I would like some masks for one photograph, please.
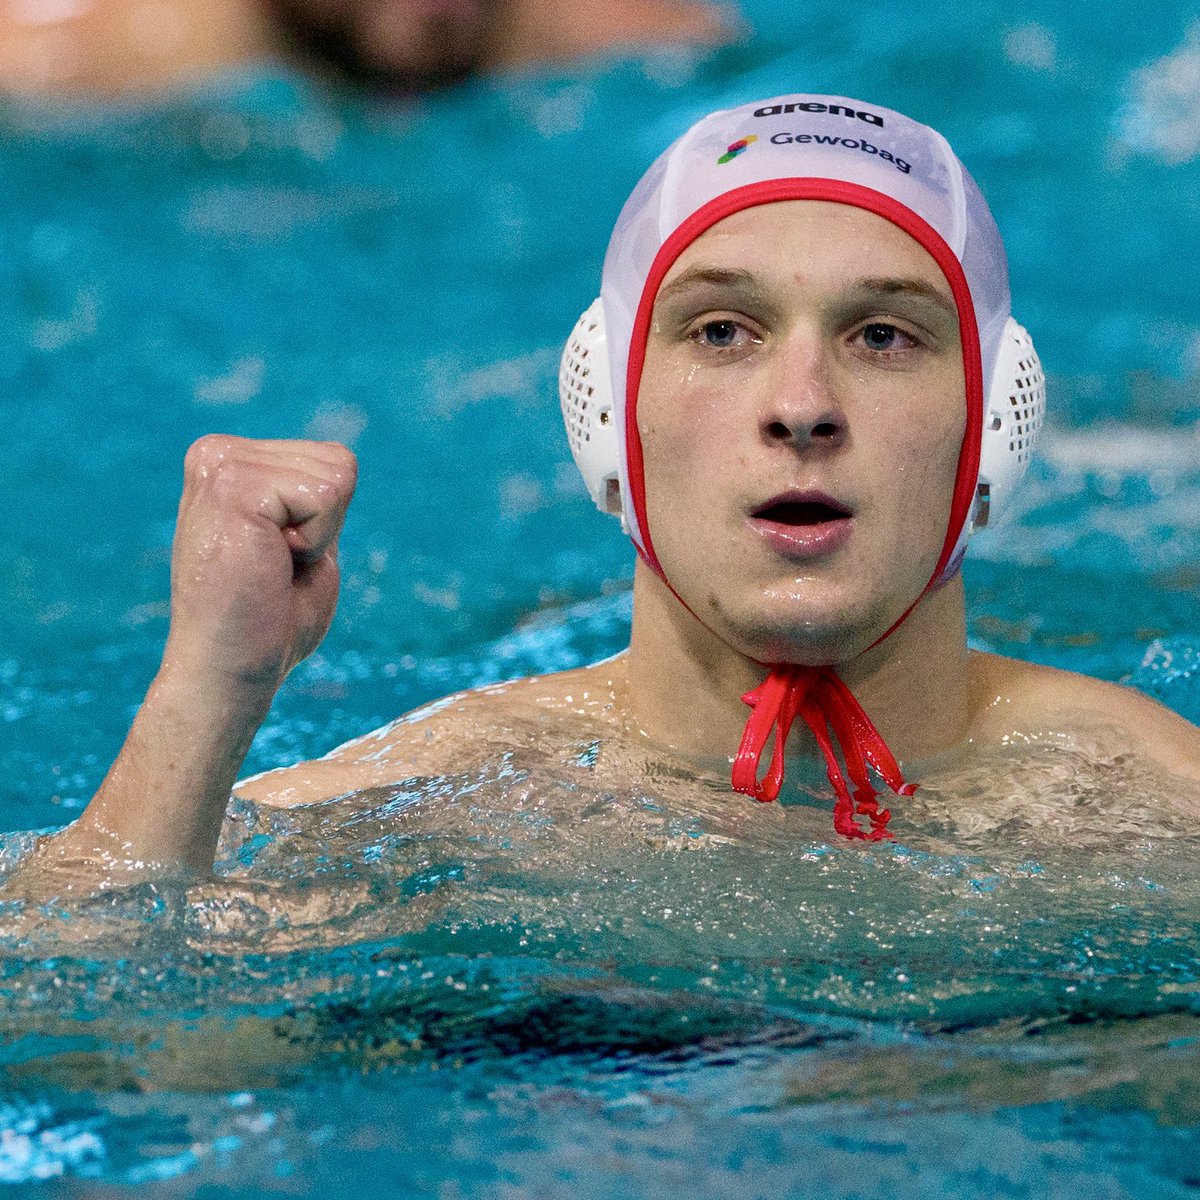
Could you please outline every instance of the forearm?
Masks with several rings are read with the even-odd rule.
[[[256,731],[286,673],[314,649],[329,627],[338,593],[337,540],[356,479],[355,458],[343,447],[331,443],[254,441],[214,435],[198,440],[188,452],[173,551],[171,625],[163,663],[119,755],[79,821],[42,841],[5,882],[8,896],[33,896],[65,884],[65,890],[93,890],[141,876],[210,871],[230,791]]]
[[[76,822],[41,843],[29,862],[11,877],[11,890],[21,891],[20,875],[53,873],[95,885],[146,875],[209,872],[230,792],[254,735],[272,700],[273,689],[248,687],[202,671],[174,669],[164,664],[148,693],[117,758],[86,810]]]

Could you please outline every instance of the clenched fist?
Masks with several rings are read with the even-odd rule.
[[[330,626],[338,594],[337,541],[356,482],[356,459],[344,446],[328,442],[251,440],[211,434],[197,441],[188,451],[172,559],[171,625],[165,661],[175,671],[222,681],[227,686],[274,692],[288,672],[316,648]]]

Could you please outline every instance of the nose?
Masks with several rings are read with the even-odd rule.
[[[835,448],[843,444],[848,436],[847,416],[830,376],[830,364],[818,341],[797,337],[792,343],[781,347],[777,371],[761,412],[760,427],[764,440],[774,444],[789,443],[798,449]]]

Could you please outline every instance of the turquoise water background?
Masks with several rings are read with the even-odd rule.
[[[1139,685],[1198,722],[1200,715],[1200,60],[1200,30],[1187,3],[1166,0],[1147,21],[1130,5],[888,3],[782,5],[746,0],[752,38],[713,55],[666,52],[478,83],[422,102],[389,103],[330,97],[295,75],[252,71],[184,96],[81,113],[8,105],[0,111],[0,381],[8,424],[0,446],[5,517],[0,527],[0,830],[61,825],[85,804],[116,750],[155,667],[166,627],[169,547],[183,451],[202,432],[339,438],[358,452],[362,481],[344,541],[344,600],[326,645],[289,680],[251,753],[248,770],[311,756],[448,690],[591,660],[621,647],[627,634],[632,556],[615,526],[592,509],[570,462],[553,386],[562,339],[595,292],[606,238],[625,195],[661,146],[709,108],[790,90],[835,91],[904,110],[944,131],[987,193],[1010,250],[1015,313],[1034,333],[1051,381],[1052,428],[1011,525],[980,540],[967,570],[974,644]],[[754,939],[719,987],[704,982],[713,929],[653,955],[580,927],[553,948],[504,924],[503,906],[409,935],[261,960],[195,939],[179,946],[154,925],[163,897],[131,896],[130,912],[150,930],[132,950],[5,946],[0,1180],[74,1194],[89,1180],[175,1195],[236,1194],[583,1196],[1188,1196],[1199,1186],[1197,894],[1183,856],[1086,866],[892,858],[849,868],[832,849],[805,861],[852,884],[877,929],[905,902],[926,921],[948,891],[950,926],[886,955],[829,916],[841,939],[819,947]],[[668,865],[664,893],[708,897],[701,867]],[[246,1029],[297,1048],[263,1066],[244,1047]],[[1003,949],[962,938],[976,918],[1009,931]],[[1039,872],[1063,884],[1040,918],[1034,893]],[[763,867],[785,896],[798,861]],[[955,953],[963,991],[941,987]]]

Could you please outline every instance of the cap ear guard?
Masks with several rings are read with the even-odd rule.
[[[602,303],[598,297],[578,320],[564,348],[559,370],[559,397],[572,455],[594,502],[601,511],[620,517],[623,530],[628,532],[622,506],[619,478],[620,451]]]
[[[1002,335],[984,412],[979,475],[970,526],[973,530],[987,526],[1006,507],[1027,469],[1038,434],[1044,421],[1046,402],[1045,374],[1029,333],[1010,316]]]

